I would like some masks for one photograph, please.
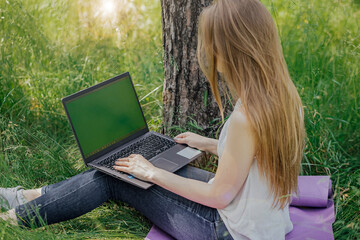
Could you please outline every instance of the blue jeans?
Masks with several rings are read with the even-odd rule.
[[[155,185],[146,190],[137,187],[117,179],[98,171],[91,169],[61,182],[43,187],[42,190],[42,196],[30,202],[15,208],[18,218],[19,225],[27,227],[32,226],[40,226],[43,220],[46,224],[52,224],[78,217],[96,208],[109,200],[115,200],[124,202],[135,208],[151,221],[163,230],[177,239],[232,239],[216,209],[196,203],[169,191],[157,185]],[[197,168],[190,166],[186,166],[176,172],[177,175],[206,182],[215,176],[213,173]]]

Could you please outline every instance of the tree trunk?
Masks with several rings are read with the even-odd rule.
[[[211,92],[210,86],[201,71],[198,64],[196,56],[198,19],[200,13],[203,8],[212,2],[209,0],[161,0],[162,12],[163,40],[163,57],[165,74],[163,94],[163,115],[164,133],[168,133],[172,127],[177,126],[184,129],[189,121],[194,120],[199,127],[204,129],[203,133],[208,135],[211,126],[210,121],[220,117],[219,110]]]

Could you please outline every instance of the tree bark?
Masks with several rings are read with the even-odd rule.
[[[205,78],[200,69],[196,58],[197,38],[198,18],[202,9],[210,4],[212,0],[161,0],[162,14],[163,38],[163,59],[165,72],[163,94],[163,115],[164,133],[168,133],[171,128],[175,126],[186,128],[186,123],[192,119],[200,128],[204,129],[204,134],[207,134],[208,130],[211,126],[210,121],[220,117],[219,109],[212,95],[209,83]]]

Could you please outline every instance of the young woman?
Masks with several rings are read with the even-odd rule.
[[[51,224],[74,218],[90,211],[110,199],[126,202],[138,210],[159,227],[177,239],[284,239],[285,235],[292,230],[288,207],[291,195],[297,189],[297,178],[303,153],[305,132],[302,114],[303,110],[300,98],[287,70],[276,28],[271,16],[264,6],[257,0],[218,0],[202,12],[199,23],[198,58],[200,65],[210,84],[222,116],[223,110],[218,86],[217,71],[221,76],[221,81],[226,84],[235,103],[234,110],[222,129],[219,140],[211,139],[189,132],[178,135],[175,141],[218,155],[220,160],[215,174],[188,165],[174,174],[155,167],[140,155],[134,155],[117,160],[115,168],[156,184],[148,190],[144,190],[111,177],[95,170],[89,170],[67,180],[35,190],[1,189],[2,198],[13,208],[0,216],[22,226],[28,226],[32,223],[38,224],[42,219]]]

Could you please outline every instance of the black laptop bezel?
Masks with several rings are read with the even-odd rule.
[[[112,78],[80,91],[63,98],[61,100],[63,105],[69,122],[79,148],[83,159],[86,166],[88,166],[88,162],[89,163],[111,151],[141,136],[149,131],[146,119],[145,118],[133,83],[129,71],[119,75]],[[73,99],[93,91],[108,84],[112,83],[120,79],[125,77],[129,77],[134,92],[137,100],[138,105],[141,111],[143,119],[145,123],[146,128],[145,128],[134,134],[122,140],[117,142],[110,146],[86,158],[84,154],[80,144],[75,130],[67,109],[66,104]]]

